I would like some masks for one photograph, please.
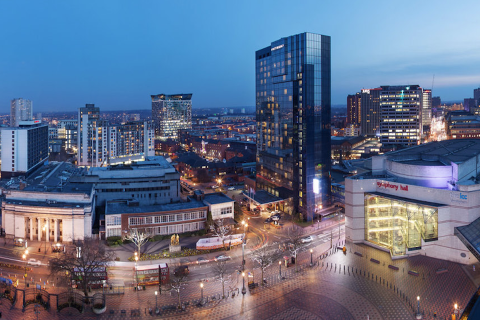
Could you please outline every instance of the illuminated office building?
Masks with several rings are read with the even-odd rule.
[[[380,98],[381,88],[376,88],[372,89],[362,89],[360,93],[360,99],[362,106],[361,105],[360,116],[361,134],[367,136],[375,136],[379,135],[380,125]]]
[[[33,120],[32,101],[27,99],[20,98],[11,100],[10,127],[18,127],[20,121],[29,121]]]
[[[383,147],[404,147],[413,146],[419,144],[422,131],[422,109],[423,89],[417,85],[409,86],[381,86],[382,90],[380,94],[380,107],[381,111],[380,136]]]
[[[361,102],[360,93],[358,93],[354,95],[348,95],[347,98],[347,116],[346,123],[352,125],[359,125],[361,122]]]
[[[160,94],[158,95],[151,95],[152,103],[152,116],[155,126],[155,133],[156,137],[162,140],[171,139],[177,139],[179,129],[192,129],[192,116],[191,112],[192,106],[192,94],[182,94],[170,95]]]
[[[423,127],[427,127],[429,128],[431,124],[432,112],[432,91],[429,89],[423,89],[422,102],[422,125]]]
[[[257,153],[257,167],[256,186],[257,190],[264,190],[274,196],[289,200],[291,207],[290,212],[300,212],[306,220],[312,220],[315,211],[320,209],[330,195],[330,153],[331,76],[330,37],[311,33],[303,33],[277,40],[255,53],[256,87]]]

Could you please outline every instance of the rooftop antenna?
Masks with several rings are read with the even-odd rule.
[[[435,74],[433,74],[432,85],[431,89],[432,93],[433,96],[433,92],[434,82]]]

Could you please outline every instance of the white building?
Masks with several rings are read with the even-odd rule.
[[[390,252],[393,258],[403,257],[420,254],[465,264],[474,263],[476,259],[469,250],[474,251],[475,244],[464,245],[465,237],[460,241],[456,235],[459,228],[463,228],[480,217],[480,160],[480,139],[449,140],[429,143],[371,158],[372,172],[347,178],[345,186],[346,239],[355,243],[364,243]]]
[[[209,206],[209,209],[212,215],[212,220],[229,218],[234,219],[234,200],[222,193],[215,193],[211,194],[204,194],[203,202]]]
[[[32,105],[32,101],[26,99],[20,98],[11,100],[10,126],[15,127],[19,126],[19,121],[29,121],[33,120]],[[37,119],[40,120],[42,119]]]
[[[8,238],[42,241],[46,241],[49,245],[59,242],[70,242],[74,240],[81,240],[92,235],[92,227],[95,217],[95,206],[94,189],[92,184],[86,184],[70,183],[70,177],[79,173],[79,169],[69,163],[53,163],[38,169],[26,180],[13,179],[3,183],[1,187],[4,197],[1,204],[2,208],[2,225]]]
[[[2,178],[8,178],[14,176],[28,175],[34,169],[42,163],[48,158],[48,126],[42,123],[38,120],[33,121],[20,121],[18,127],[1,128],[1,135],[2,146],[1,155],[2,163],[1,172]]]

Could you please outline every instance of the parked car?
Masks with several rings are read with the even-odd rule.
[[[207,260],[207,259],[203,257],[199,257],[198,259],[197,257],[197,264],[207,263],[209,260]]]
[[[214,185],[213,187],[212,185],[212,189],[215,189],[220,187],[218,185]]]
[[[272,215],[270,218],[271,220],[276,221],[280,220],[280,216],[278,215]]]
[[[27,262],[28,265],[38,266],[42,265],[40,261],[33,258],[30,258]]]
[[[308,236],[306,237],[301,239],[301,242],[304,243],[308,243],[313,241],[314,240],[312,236]]]
[[[235,190],[235,187],[231,186],[233,187],[228,187],[228,190],[231,191]]]
[[[216,261],[225,261],[231,259],[231,257],[227,255],[220,255],[216,257],[215,260]]]

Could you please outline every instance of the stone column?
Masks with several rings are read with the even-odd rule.
[[[50,228],[50,218],[46,218],[46,230],[45,234],[46,238],[46,242],[49,242],[50,240],[50,232],[49,234]]]
[[[52,240],[56,243],[58,240],[58,219],[54,219],[54,240]]]
[[[35,218],[32,218],[31,216],[30,221],[30,240],[33,241],[33,236],[34,228],[33,226]]]
[[[41,225],[41,219],[37,219],[38,223],[37,222],[38,228],[38,236],[37,238],[39,238],[36,240],[41,241],[42,230]]]

